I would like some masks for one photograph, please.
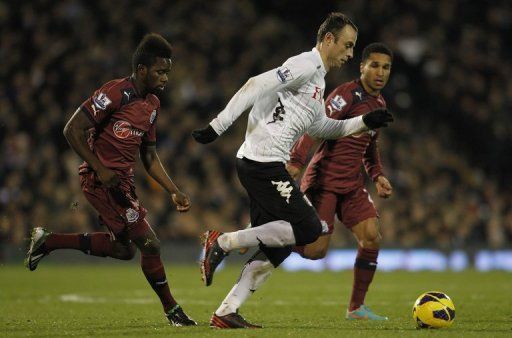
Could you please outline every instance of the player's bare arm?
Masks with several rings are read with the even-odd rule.
[[[65,126],[63,133],[73,150],[93,168],[102,184],[108,187],[110,187],[118,185],[120,181],[116,173],[103,165],[95,154],[90,149],[86,140],[86,131],[93,127],[92,123],[83,113],[79,107],[75,112]]]
[[[162,164],[156,151],[156,146],[153,145],[147,146],[142,145],[140,149],[140,157],[145,168],[149,175],[159,183],[167,192],[170,195],[173,202],[176,206],[177,211],[181,212],[185,212],[189,210],[191,206],[191,204],[188,196],[179,190],[167,173]]]

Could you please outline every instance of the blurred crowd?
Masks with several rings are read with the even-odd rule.
[[[189,213],[178,214],[166,194],[137,167],[137,195],[149,211],[148,219],[163,240],[194,241],[205,228],[236,229],[248,223],[248,201],[234,170],[235,154],[243,139],[246,123],[244,114],[228,132],[211,145],[199,146],[189,136],[191,130],[204,125],[221,110],[235,92],[249,77],[279,65],[288,57],[314,47],[317,28],[329,11],[343,11],[360,27],[355,59],[343,70],[330,73],[327,78],[328,92],[342,82],[358,76],[358,64],[362,49],[367,43],[378,41],[386,42],[396,53],[391,79],[384,94],[398,121],[383,132],[380,147],[386,174],[394,186],[394,196],[388,200],[374,199],[380,211],[384,246],[456,248],[479,247],[502,248],[512,244],[512,195],[507,170],[512,162],[512,80],[511,48],[507,38],[512,32],[512,5],[506,1],[478,2],[455,0],[436,2],[418,0],[400,1],[316,1],[317,9],[291,1],[281,1],[277,4],[232,0],[208,1],[186,0],[169,2],[164,0],[122,1],[37,0],[28,2],[0,2],[0,248],[7,243],[21,247],[32,226],[44,225],[53,231],[71,232],[100,231],[96,214],[81,195],[77,167],[82,162],[66,143],[61,131],[72,113],[97,88],[108,80],[130,75],[131,54],[144,33],[155,31],[167,37],[174,46],[173,68],[158,123],[158,151],[162,161],[177,185],[191,197],[193,205]],[[353,246],[350,233],[338,224],[333,245]]]

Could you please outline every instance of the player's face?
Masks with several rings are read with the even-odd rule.
[[[171,66],[172,63],[170,59],[157,57],[156,62],[147,69],[146,79],[145,82],[148,93],[149,92],[157,95],[162,94],[168,81],[168,77],[170,72]]]
[[[340,68],[351,59],[353,58],[353,51],[356,43],[357,37],[357,32],[351,25],[347,25],[337,33],[338,38],[335,43],[334,41],[329,45],[328,57],[327,59],[329,67]]]
[[[360,68],[361,76],[361,80],[370,91],[375,92],[380,92],[381,89],[385,87],[389,79],[392,63],[390,55],[379,53],[370,53],[369,57],[365,61],[361,63]]]

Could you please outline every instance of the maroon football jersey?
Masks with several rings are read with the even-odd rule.
[[[154,94],[148,94],[144,98],[139,96],[131,78],[111,80],[93,93],[80,107],[83,113],[93,122],[94,126],[91,131],[88,141],[90,147],[93,152],[106,167],[115,171],[121,177],[133,177],[133,169],[141,143],[149,145],[156,143],[156,121],[160,105],[159,99]],[[92,170],[85,161],[80,167],[80,173]]]
[[[334,140],[323,140],[314,154],[302,178],[301,189],[305,191],[310,188],[314,187],[338,193],[347,193],[363,185],[365,181],[360,168],[363,163],[369,176],[374,180],[383,172],[377,145],[378,131],[370,130],[358,134]],[[326,99],[326,112],[331,118],[341,120],[359,116],[379,108],[386,108],[386,103],[382,96],[375,97],[368,94],[363,87],[359,79],[339,85]],[[302,168],[307,160],[308,153],[314,142],[307,134],[298,140],[292,149],[290,164]]]

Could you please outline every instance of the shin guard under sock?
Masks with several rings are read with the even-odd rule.
[[[144,274],[148,282],[151,286],[160,299],[165,313],[172,309],[177,303],[171,294],[168,284],[164,268],[161,260],[160,255],[149,255],[141,254],[141,267]]]
[[[378,249],[369,249],[358,247],[358,254],[354,266],[354,277],[352,293],[350,301],[349,310],[350,311],[357,309],[360,305],[364,304],[364,300],[369,287],[373,279],[377,265]]]

